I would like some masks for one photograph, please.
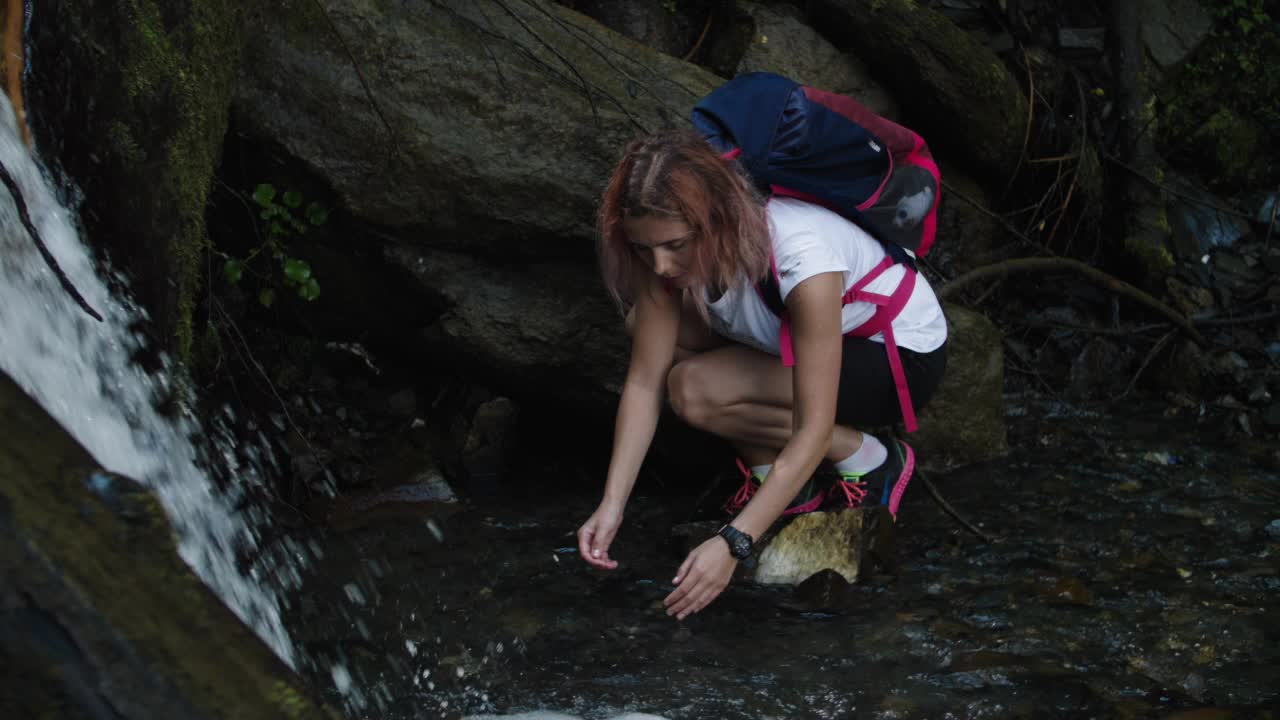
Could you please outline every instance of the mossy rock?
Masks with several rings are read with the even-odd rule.
[[[114,266],[133,276],[133,289],[156,322],[161,348],[187,357],[193,341],[192,319],[204,267],[206,202],[226,130],[231,93],[241,57],[244,11],[238,0],[43,0],[34,6],[28,38],[31,49],[30,113],[39,145],[48,148],[85,194],[80,216],[91,243],[111,257]]]
[[[0,373],[0,421],[7,429],[0,441],[0,668],[0,716],[11,718],[236,718],[337,720],[335,714],[312,699],[300,679],[202,583],[177,554],[172,529],[158,500],[143,485],[105,470],[5,374]]]

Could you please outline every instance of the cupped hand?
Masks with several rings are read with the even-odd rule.
[[[718,597],[730,581],[738,561],[730,554],[728,544],[720,537],[712,537],[693,550],[680,567],[673,581],[677,588],[663,600],[669,616],[675,616],[677,620],[682,620],[689,615],[700,611]]]
[[[602,503],[586,522],[577,531],[579,553],[588,564],[599,569],[611,570],[618,567],[618,562],[609,558],[609,549],[623,518],[621,510]]]

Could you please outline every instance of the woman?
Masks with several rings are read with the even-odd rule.
[[[578,531],[580,555],[594,568],[617,568],[609,552],[642,461],[652,440],[664,398],[685,422],[730,440],[740,455],[745,484],[725,507],[736,514],[731,523],[692,551],[674,576],[675,590],[665,599],[668,614],[681,619],[702,609],[719,595],[752,545],[781,514],[811,511],[823,505],[889,504],[893,513],[909,478],[910,448],[898,441],[886,445],[857,427],[888,425],[903,418],[883,339],[846,336],[876,312],[867,302],[844,303],[845,293],[886,258],[885,247],[857,226],[826,208],[785,197],[763,202],[735,161],[722,158],[694,131],[669,131],[632,142],[613,172],[600,211],[599,251],[605,283],[619,304],[630,303],[631,359],[617,414],[613,449],[602,503]],[[921,276],[892,325],[913,406],[922,407],[939,384],[945,365],[946,322],[933,290]],[[789,321],[794,367],[780,362],[779,320],[755,285],[773,272]],[[896,264],[865,287],[869,291],[890,294],[907,269]],[[832,462],[841,479],[823,493],[811,476],[824,457]]]

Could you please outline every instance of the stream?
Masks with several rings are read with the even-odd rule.
[[[1162,407],[1076,408],[1051,399],[1010,396],[1011,456],[933,478],[948,500],[992,539],[983,541],[946,516],[918,482],[907,494],[898,525],[897,574],[823,592],[734,585],[702,613],[679,623],[664,615],[661,602],[683,554],[667,537],[695,499],[670,496],[634,498],[613,553],[623,565],[611,574],[590,570],[575,555],[573,531],[594,507],[595,492],[539,493],[557,481],[549,474],[509,482],[504,498],[459,505],[393,503],[359,527],[312,538],[324,549],[286,621],[305,654],[346,664],[374,717],[403,719],[552,709],[594,719],[641,711],[669,718],[803,718],[1171,717],[1202,718],[1262,717],[1280,701],[1280,482],[1273,447],[1218,439],[1214,417],[1162,417]]]

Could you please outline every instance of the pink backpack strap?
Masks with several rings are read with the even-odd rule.
[[[866,284],[861,281],[846,294],[846,298],[853,296],[850,301],[861,301],[872,302],[878,306],[874,315],[863,324],[849,331],[846,335],[869,338],[879,333],[883,334],[885,346],[901,409],[905,427],[908,432],[914,432],[918,427],[898,347],[893,332],[892,322],[906,305],[913,292],[918,272],[907,266],[903,277],[892,294],[887,296],[863,291],[858,287]],[[879,266],[873,272],[882,271]]]
[[[869,338],[877,334],[883,334],[890,367],[899,401],[905,427],[908,432],[916,431],[918,426],[898,347],[893,332],[892,323],[910,299],[916,283],[917,271],[906,265],[903,277],[891,295],[866,292],[863,288],[895,264],[891,257],[887,257],[850,288],[842,298],[843,306],[855,302],[868,302],[877,306],[875,313],[866,322],[844,334],[850,336]],[[795,360],[788,313],[784,312],[781,318],[779,342],[783,365],[794,368]],[[772,271],[777,275],[776,264],[772,264]]]

